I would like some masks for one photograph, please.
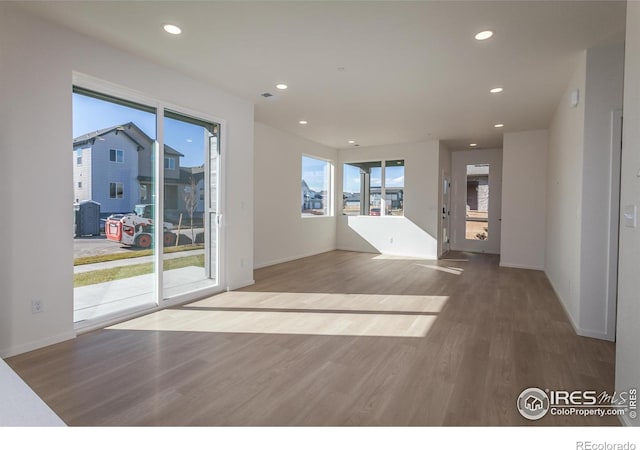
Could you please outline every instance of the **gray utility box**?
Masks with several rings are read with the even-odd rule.
[[[90,200],[85,200],[75,205],[75,233],[76,237],[85,236],[95,236],[100,235],[100,203]]]

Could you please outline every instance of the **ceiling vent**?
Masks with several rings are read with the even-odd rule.
[[[272,94],[268,92],[264,92],[266,93],[262,93],[261,96],[265,98],[269,98],[273,97],[273,94]]]

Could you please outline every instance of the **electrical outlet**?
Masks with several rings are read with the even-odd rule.
[[[32,300],[32,314],[36,314],[42,312],[44,309],[44,301],[40,299],[34,299],[36,300]]]

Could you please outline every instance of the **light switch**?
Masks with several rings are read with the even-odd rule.
[[[625,227],[630,227],[635,228],[637,225],[637,205],[627,205],[624,207],[623,218]]]

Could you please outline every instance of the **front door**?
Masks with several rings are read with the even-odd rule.
[[[477,150],[454,152],[452,156],[453,176],[453,233],[451,245],[454,250],[500,254],[501,216],[501,190],[502,152],[500,148],[493,150]]]

